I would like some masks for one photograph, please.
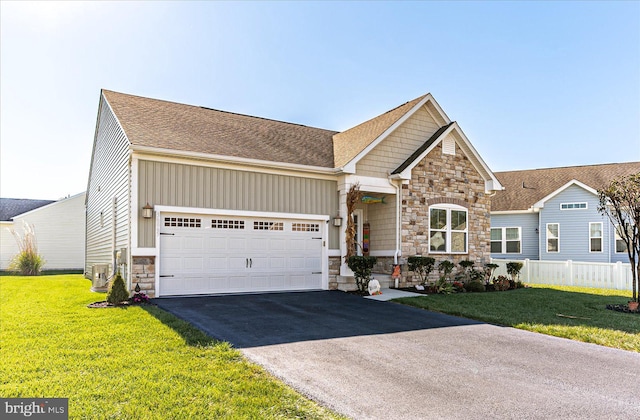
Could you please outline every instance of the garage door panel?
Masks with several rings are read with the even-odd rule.
[[[225,250],[227,247],[227,238],[223,237],[209,237],[211,238],[207,238],[206,245],[208,250]]]
[[[211,270],[225,270],[229,269],[229,259],[225,257],[209,257],[208,262],[208,268]]]
[[[315,274],[322,271],[322,240],[313,238],[322,237],[322,232],[313,230],[307,226],[325,226],[285,219],[264,219],[247,217],[217,218],[195,215],[175,215],[176,220],[198,218],[202,220],[201,225],[161,226],[160,249],[160,296],[220,293],[235,293],[322,289],[322,274]]]
[[[229,250],[242,251],[246,251],[247,245],[247,240],[243,238],[228,238],[228,248]]]

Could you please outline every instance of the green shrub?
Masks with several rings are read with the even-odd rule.
[[[473,280],[465,285],[465,290],[469,292],[484,292],[485,290],[485,286],[482,281]]]
[[[108,302],[114,305],[119,305],[123,302],[129,300],[129,293],[126,288],[124,281],[119,271],[118,271],[111,285],[107,295],[107,302]]]
[[[420,279],[420,284],[426,285],[427,280],[430,273],[433,270],[435,262],[435,259],[431,257],[417,256],[409,256],[408,259],[408,269],[413,272],[417,274]]]
[[[518,280],[519,274],[523,266],[523,263],[519,262],[510,262],[506,264],[507,273],[510,275],[512,280]]]
[[[358,290],[362,293],[368,292],[368,285],[371,278],[372,270],[378,258],[371,256],[350,256],[347,261],[347,266],[353,271]]]

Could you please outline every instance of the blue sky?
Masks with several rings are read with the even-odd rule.
[[[640,161],[640,1],[504,2],[91,2],[4,2],[0,3],[0,197],[52,199],[79,193],[86,189],[100,88],[336,130],[346,129],[430,91],[451,119],[457,122],[493,171],[634,161]]]

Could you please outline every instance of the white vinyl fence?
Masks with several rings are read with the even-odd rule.
[[[507,276],[506,266],[507,262],[520,262],[524,264],[520,274],[520,280],[525,283],[574,286],[624,290],[632,290],[632,273],[630,264],[616,263],[601,263],[562,261],[514,260],[492,259],[491,262],[500,266],[494,271],[494,276],[503,275]]]

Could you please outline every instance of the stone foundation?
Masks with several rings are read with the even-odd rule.
[[[148,296],[153,298],[156,294],[155,287],[155,256],[132,256],[132,273],[131,286],[132,292],[137,283],[140,287],[142,293],[143,291]]]
[[[328,286],[329,290],[338,290],[338,278],[340,274],[341,257],[329,257],[328,262],[329,271],[328,280]]]

